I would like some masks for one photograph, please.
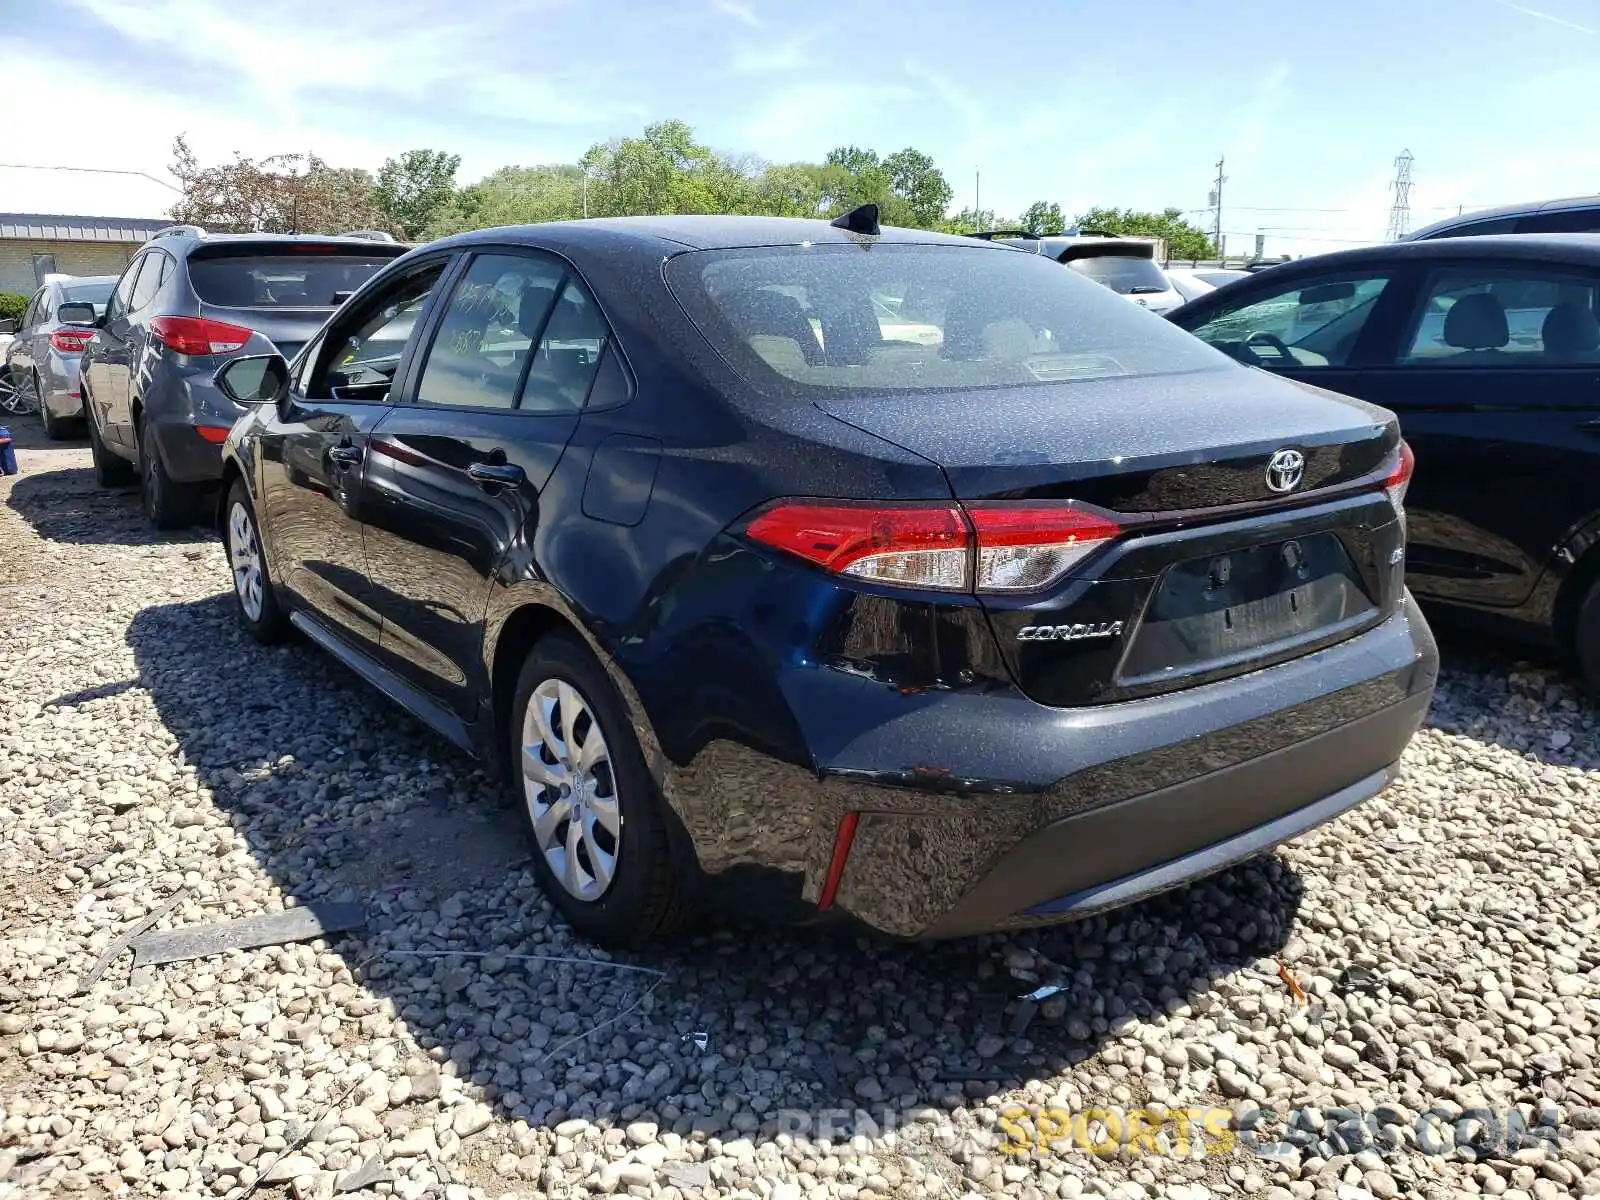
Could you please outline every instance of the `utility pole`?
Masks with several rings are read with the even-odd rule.
[[[1224,171],[1225,156],[1220,156],[1216,166],[1217,173],[1214,183],[1214,189],[1210,195],[1210,205],[1214,210],[1214,241],[1220,262],[1224,256],[1222,227],[1223,221],[1223,186],[1227,180]]]
[[[1412,167],[1414,160],[1409,150],[1404,150],[1394,161],[1396,175],[1391,185],[1395,197],[1390,214],[1386,240],[1392,242],[1404,238],[1409,231],[1410,221],[1409,196],[1412,184]]]

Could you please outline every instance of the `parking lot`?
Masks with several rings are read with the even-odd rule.
[[[1554,669],[1460,637],[1445,638],[1445,670],[1428,725],[1406,753],[1406,775],[1377,801],[1266,858],[1133,908],[1064,928],[952,943],[893,945],[797,931],[719,927],[646,958],[613,961],[570,935],[536,888],[518,828],[474,765],[305,644],[263,650],[236,628],[222,546],[211,532],[151,533],[132,493],[96,490],[82,444],[46,444],[30,417],[15,421],[22,471],[0,484],[0,1097],[0,1196],[331,1194],[826,1196],[1411,1197],[1600,1195],[1600,781],[1594,705]],[[362,905],[365,926],[334,937],[142,966],[119,953],[86,991],[79,986],[109,946],[154,914],[156,929],[183,929],[328,900]],[[1162,1120],[1176,1109],[1228,1111],[1192,1139]],[[1096,1147],[1103,1126],[1128,1134],[1132,1109],[1161,1134]],[[1035,1005],[1018,998],[1042,984],[1058,989]]]

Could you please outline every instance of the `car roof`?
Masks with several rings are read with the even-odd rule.
[[[1478,210],[1446,218],[1416,230],[1407,235],[1407,240],[1428,238],[1450,229],[1490,220],[1527,216],[1545,212],[1593,208],[1600,208],[1600,195],[1587,195],[1507,205]]]
[[[1496,234],[1416,241],[1403,241],[1320,254],[1274,266],[1258,274],[1262,277],[1276,278],[1291,272],[1298,274],[1302,268],[1323,269],[1334,266],[1376,265],[1415,260],[1470,260],[1490,257],[1502,259],[1557,260],[1600,266],[1600,233],[1553,233],[1549,234]]]
[[[601,248],[651,248],[668,253],[685,251],[813,244],[858,244],[869,236],[848,232],[820,219],[716,215],[660,216],[612,217],[491,228],[455,235],[430,244],[434,247],[518,243],[537,246]],[[973,238],[885,225],[870,241],[879,243],[948,245],[1010,252],[1007,248]]]

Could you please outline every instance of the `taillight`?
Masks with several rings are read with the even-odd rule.
[[[204,440],[213,444],[221,444],[225,442],[231,430],[230,426],[197,425],[196,430],[197,434]]]
[[[1384,483],[1384,488],[1397,511],[1402,509],[1405,495],[1414,470],[1415,456],[1408,443],[1402,440],[1395,455],[1394,464]]]
[[[82,353],[94,336],[94,329],[79,327],[63,327],[55,330],[49,336],[50,345],[57,351],[63,353],[78,354]]]
[[[791,502],[768,508],[750,524],[746,532],[752,539],[804,559],[831,572],[886,583],[941,590],[967,590],[970,586],[968,526],[955,504],[862,504]]]
[[[964,506],[934,503],[878,504],[792,502],[775,503],[752,521],[745,532],[754,541],[797,556],[831,572],[898,586],[951,591],[1028,592],[1048,587],[1086,557],[1123,532],[1113,517],[1068,503],[976,502]]]
[[[1056,581],[1074,565],[1122,533],[1122,527],[1110,516],[1065,503],[993,502],[966,505],[977,539],[977,592],[1022,592],[1038,590]]]
[[[194,356],[233,353],[243,348],[251,335],[250,329],[206,318],[175,316],[161,316],[153,319],[150,324],[152,334],[162,343],[178,353]]]

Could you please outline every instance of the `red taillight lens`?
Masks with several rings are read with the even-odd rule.
[[[75,354],[82,353],[94,336],[94,329],[79,327],[62,327],[52,332],[49,336],[50,344],[57,352]]]
[[[767,509],[748,526],[747,535],[755,541],[798,556],[832,572],[898,585],[945,590],[966,590],[970,587],[968,526],[954,504],[868,505],[864,504],[788,502]]]
[[[994,502],[967,504],[967,511],[977,536],[977,566],[976,589],[981,592],[1027,592],[1048,586],[1081,560],[1121,534],[1123,528],[1110,516],[1065,503]]]
[[[196,426],[196,431],[203,440],[215,444],[221,444],[226,441],[231,429],[227,426],[203,426]]]
[[[1415,459],[1414,453],[1408,443],[1402,440],[1397,451],[1393,467],[1385,481],[1384,488],[1398,511],[1403,507],[1404,498],[1414,471]]]
[[[250,337],[251,329],[205,318],[174,316],[155,317],[151,322],[151,330],[155,337],[170,349],[185,355],[198,356],[233,353],[243,348]]]
[[[1123,532],[1113,517],[1068,503],[974,502],[962,508],[954,504],[874,504],[780,502],[759,515],[747,528],[747,535],[755,541],[798,556],[829,571],[892,585],[952,591],[1027,592],[1048,587],[1084,558]]]

